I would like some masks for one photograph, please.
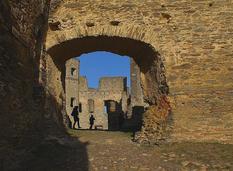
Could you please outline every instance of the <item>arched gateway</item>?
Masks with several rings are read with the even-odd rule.
[[[48,93],[52,94],[51,100],[47,100],[46,106],[49,110],[49,103],[56,103],[59,110],[51,109],[56,112],[63,108],[64,88],[63,74],[65,61],[75,55],[100,49],[120,54],[129,54],[140,66],[144,101],[155,108],[148,111],[144,116],[144,126],[142,131],[149,131],[157,134],[157,126],[154,121],[162,116],[166,116],[168,107],[166,97],[167,91],[166,80],[169,87],[169,98],[172,108],[174,124],[172,138],[176,141],[188,140],[195,141],[213,141],[232,143],[232,82],[232,40],[231,20],[232,3],[228,1],[211,3],[207,1],[203,2],[177,1],[159,1],[155,2],[150,0],[138,1],[127,1],[119,0],[106,2],[102,1],[78,1],[74,0],[64,1],[58,0],[42,1],[24,3],[20,1],[2,2],[1,17],[5,23],[1,28],[12,36],[24,47],[24,51],[14,47],[13,52],[20,55],[19,60],[25,67],[21,67],[23,74],[16,73],[31,81],[27,83],[29,87],[44,85]],[[35,88],[32,93],[40,95],[40,89]],[[45,39],[41,38],[44,32],[46,34]],[[10,42],[14,40],[13,39],[3,38]],[[6,16],[12,19],[7,21]],[[4,105],[4,110],[9,111]],[[90,49],[84,49],[84,45]],[[49,11],[48,21],[46,18]],[[159,115],[154,113],[165,113]],[[159,105],[167,107],[158,107]]]
[[[209,156],[216,159],[205,165],[202,154],[197,162],[192,161],[184,167],[206,169],[229,168],[227,160],[231,158],[230,152],[233,141],[233,76],[233,52],[233,41],[232,18],[233,4],[231,0],[215,1],[196,1],[184,0],[180,1],[162,0],[114,0],[110,1],[96,0],[1,0],[0,5],[0,101],[1,114],[0,125],[1,161],[0,166],[1,170],[27,170],[27,168],[45,170],[49,160],[50,168],[65,168],[89,170],[90,164],[96,168],[88,157],[86,144],[77,144],[82,150],[76,148],[67,148],[66,139],[58,139],[60,133],[66,122],[66,114],[64,110],[65,86],[64,81],[65,61],[80,54],[99,50],[103,50],[129,56],[140,66],[140,77],[144,100],[149,106],[143,117],[143,126],[141,132],[135,138],[140,142],[146,141],[155,142],[165,139],[170,127],[170,112],[172,107],[172,129],[171,140],[177,142],[190,142],[188,146],[196,144],[197,149],[183,147],[189,152],[185,156],[173,161],[175,166],[184,166],[182,162],[200,152],[198,141],[203,149],[212,152]],[[141,160],[141,150],[135,148],[130,159],[129,164],[133,163],[140,169],[147,165],[149,160]],[[168,161],[161,158],[160,162],[152,162],[152,170],[168,165],[167,170],[171,169],[170,158],[177,159],[167,154]],[[222,151],[229,151],[223,161],[218,161],[217,152],[222,160]],[[107,157],[101,155],[103,160],[96,160],[100,165]],[[143,159],[151,159],[150,155],[145,155]],[[77,156],[69,161],[71,154]],[[72,161],[81,161],[71,166]],[[180,149],[175,145],[171,149]],[[218,150],[221,145],[224,150]],[[179,150],[176,156],[181,156]],[[37,151],[45,155],[38,155]],[[125,155],[128,151],[123,149]],[[31,155],[33,160],[28,160]],[[119,167],[123,162],[118,162]],[[71,104],[75,104],[74,98]],[[139,158],[135,158],[138,153]],[[154,159],[159,159],[156,155]]]
[[[47,67],[47,73],[43,74],[46,78],[47,82],[45,83],[48,88],[48,92],[54,96],[59,104],[63,105],[65,97],[65,62],[69,59],[74,57],[79,56],[84,53],[87,53],[95,51],[106,51],[114,53],[121,55],[130,56],[136,62],[140,69],[140,75],[141,85],[143,92],[143,98],[146,103],[150,106],[147,112],[152,114],[150,115],[158,115],[159,117],[154,117],[154,123],[153,127],[159,125],[155,124],[161,121],[166,122],[170,109],[166,96],[168,93],[168,87],[166,81],[165,73],[165,69],[160,55],[154,48],[151,44],[136,39],[130,38],[134,36],[127,37],[123,34],[119,36],[119,31],[117,36],[113,35],[109,36],[110,33],[104,35],[103,36],[101,32],[98,36],[80,36],[75,38],[63,37],[63,40],[57,41],[59,39],[53,40],[53,45],[47,44],[47,53],[44,59]],[[166,111],[152,111],[156,113],[151,113],[152,108],[159,108],[162,107]],[[167,105],[161,106],[161,100],[168,104]],[[63,120],[66,121],[66,115],[63,111]],[[48,43],[51,39],[53,38],[48,37]],[[62,36],[62,34],[58,34],[58,36]],[[153,122],[153,116],[151,121]]]

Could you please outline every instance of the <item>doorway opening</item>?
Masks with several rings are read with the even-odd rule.
[[[49,56],[46,59],[46,63],[49,71],[46,75],[48,82],[46,83],[49,91],[55,99],[60,108],[62,112],[62,118],[64,123],[67,123],[69,112],[65,112],[66,110],[65,106],[66,102],[66,98],[69,93],[66,88],[66,64],[70,59],[81,55],[87,53],[98,51],[105,51],[125,56],[129,56],[132,62],[131,63],[131,70],[138,71],[138,75],[131,74],[131,83],[135,83],[140,89],[140,91],[133,91],[133,88],[138,89],[132,86],[131,91],[130,100],[125,100],[131,103],[132,112],[135,106],[144,108],[146,110],[140,110],[147,112],[147,118],[142,117],[144,126],[149,128],[144,130],[154,130],[153,126],[158,122],[157,118],[168,118],[170,108],[166,97],[168,93],[168,87],[166,81],[165,70],[161,56],[150,44],[137,40],[125,37],[115,36],[110,37],[108,36],[85,36],[83,37],[79,37],[59,42],[47,50]],[[91,93],[95,94],[97,92],[93,89],[90,89]],[[85,78],[80,77],[80,80],[87,82]],[[131,116],[127,113],[128,118],[138,118]],[[137,98],[141,95],[142,93],[142,98]],[[95,106],[99,105],[95,101]],[[76,79],[74,77],[71,82]],[[70,94],[75,94],[77,91]],[[119,103],[124,103],[123,100]],[[86,105],[83,102],[82,106]],[[140,84],[137,83],[139,79]],[[136,65],[138,67],[132,67]],[[78,92],[76,96],[79,96]],[[148,124],[153,123],[155,124]]]
[[[131,107],[129,103],[131,96],[131,75],[135,76],[136,74],[139,78],[139,73],[132,73],[131,65],[132,62],[130,57],[125,56],[121,56],[113,53],[107,52],[91,52],[93,53],[84,54],[79,57],[70,59],[66,63],[66,71],[67,73],[74,68],[74,64],[76,65],[75,69],[77,69],[79,74],[72,77],[72,82],[68,81],[71,79],[67,74],[66,78],[66,99],[69,99],[70,91],[77,91],[78,93],[74,92],[77,96],[78,102],[82,104],[82,112],[79,113],[79,119],[82,129],[87,129],[90,127],[89,122],[91,114],[95,117],[94,128],[98,129],[107,130],[120,130],[125,125],[121,124],[128,118],[130,118],[132,111]],[[72,116],[70,116],[70,112],[74,109],[66,104],[66,111],[72,123]],[[108,109],[114,101],[117,105],[117,110],[113,112]]]

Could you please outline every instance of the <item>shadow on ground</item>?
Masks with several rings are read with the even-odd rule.
[[[48,136],[38,145],[25,151],[15,150],[19,153],[17,159],[21,158],[20,160],[16,160],[5,153],[3,156],[0,145],[0,161],[5,160],[5,163],[1,163],[0,171],[6,171],[10,170],[23,171],[68,171],[72,170],[79,171],[105,170],[112,171],[126,171],[133,170],[137,171],[146,170],[150,171],[161,170],[161,171],[174,170],[180,171],[181,170],[201,170],[206,171],[211,170],[221,171],[223,170],[228,171],[233,170],[233,145],[229,144],[207,143],[181,142],[164,144],[159,146],[143,146],[132,142],[130,137],[131,133],[127,132],[96,131],[68,130],[69,136]]]
[[[45,171],[50,171],[54,170],[59,171],[69,170],[82,171],[88,171],[88,158],[86,149],[87,143],[82,143],[75,139],[76,140],[69,138],[68,139],[64,138],[59,139],[55,137],[50,137],[38,146],[31,150],[30,155],[27,155],[27,156],[26,160],[25,158],[21,164],[20,162],[20,167],[15,170],[22,170]]]
[[[66,135],[58,136],[48,136],[40,142],[35,142],[34,144],[30,144],[18,146],[8,144],[4,143],[0,143],[0,171],[68,171],[72,170],[79,171],[88,171],[89,166],[87,150],[88,142],[80,142],[78,137],[74,138],[70,137]]]

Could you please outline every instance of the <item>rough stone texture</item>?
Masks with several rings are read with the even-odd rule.
[[[48,136],[52,134],[55,136],[60,134],[64,135],[64,127],[58,117],[61,116],[58,105],[53,96],[45,93],[44,78],[47,78],[41,73],[46,69],[45,63],[40,63],[40,58],[42,53],[44,37],[46,33],[49,6],[49,2],[46,0],[35,0],[29,1],[27,0],[13,1],[13,0],[0,1],[0,110],[0,166],[0,170],[31,170],[31,168],[21,168],[22,161],[24,162],[33,155],[35,149],[40,150],[38,147],[44,140]],[[85,154],[85,146],[81,145],[81,149],[84,149],[84,159],[86,159]],[[52,113],[54,117],[50,117]]]
[[[154,128],[157,113],[160,93],[167,90],[164,72],[166,76],[170,90],[169,99],[172,107],[173,127],[172,139],[178,141],[184,140],[195,141],[217,141],[223,143],[233,143],[232,110],[233,65],[232,39],[233,35],[232,24],[233,4],[231,0],[201,1],[193,1],[185,0],[177,1],[165,0],[156,2],[151,0],[137,1],[131,1],[115,0],[110,2],[100,1],[90,1],[86,0],[80,1],[71,0],[67,1],[57,0],[52,1],[49,23],[49,30],[46,40],[46,49],[42,55],[42,47],[43,37],[46,31],[46,21],[48,10],[48,0],[22,0],[18,1],[6,0],[0,2],[0,105],[1,111],[0,130],[0,161],[11,170],[21,170],[16,167],[24,157],[30,147],[35,147],[39,140],[41,131],[48,134],[48,127],[56,126],[50,122],[46,124],[41,123],[49,120],[61,124],[60,112],[64,107],[64,86],[65,60],[83,53],[98,50],[105,50],[131,56],[139,66],[141,71],[141,80],[144,98],[152,107],[144,118],[143,136],[154,138],[155,134],[147,128]],[[75,151],[86,160],[85,147],[81,146],[84,151],[70,148],[63,148],[61,140],[58,147],[69,157]],[[51,157],[45,153],[46,158],[40,157],[42,161],[46,159],[53,160],[53,164],[60,169],[65,167],[60,167],[66,160]],[[37,150],[50,148],[56,140],[52,139],[47,145],[43,144]],[[52,49],[58,50],[61,55],[54,59]],[[209,169],[230,169],[216,166]],[[34,166],[45,166],[39,162]],[[45,89],[46,97],[44,100],[43,89]],[[77,162],[81,158],[71,158]],[[71,170],[76,169],[78,165],[74,165]],[[70,166],[70,159],[65,166]],[[15,152],[21,150],[17,157]],[[191,164],[184,163],[185,167],[191,165]],[[30,143],[24,143],[30,138]],[[45,111],[40,105],[44,105]],[[60,150],[58,154],[63,156]],[[232,161],[231,155],[228,160]],[[69,53],[64,57],[64,53]],[[22,146],[26,146],[24,151]],[[27,166],[25,170],[30,170]]]
[[[1,110],[0,112],[1,118],[0,123],[1,127],[0,136],[4,139],[0,139],[9,143],[9,144],[14,143],[19,144],[26,137],[28,138],[30,132],[38,131],[38,134],[35,134],[35,138],[39,134],[38,127],[42,122],[41,107],[43,104],[43,95],[39,83],[39,79],[34,76],[38,74],[39,62],[39,53],[42,53],[37,49],[41,46],[43,38],[43,31],[46,25],[46,21],[48,10],[48,2],[39,0],[33,2],[24,1],[0,1],[0,73],[0,82],[1,86],[0,91],[1,96],[0,105]],[[31,10],[37,11],[32,13]],[[30,138],[34,136],[32,134]]]
[[[63,114],[65,115],[63,118],[66,123],[68,115],[69,118],[67,123],[69,124],[74,122],[71,114],[74,106],[80,106],[79,112],[80,124],[83,129],[89,129],[89,121],[90,113],[94,113],[93,114],[96,120],[93,129],[96,125],[101,126],[101,128],[106,130],[109,129],[109,125],[111,121],[111,113],[107,112],[108,101],[113,101],[118,104],[118,108],[117,112],[119,112],[117,115],[118,117],[126,115],[128,108],[128,103],[129,95],[127,91],[127,77],[104,77],[100,78],[99,83],[99,87],[96,89],[88,87],[88,81],[85,76],[79,76],[80,70],[80,61],[76,59],[71,59],[66,61],[65,68],[66,68],[65,79],[65,85],[63,85],[65,88],[65,104],[66,113]],[[50,74],[52,78],[56,75]]]
[[[132,106],[144,106],[143,95],[141,84],[140,75],[140,69],[139,67],[133,59],[131,57],[130,66],[131,82],[131,100]]]
[[[0,1],[0,110],[0,160],[0,170],[5,170],[4,165],[11,170],[17,170],[15,168],[29,150],[25,150],[25,149],[36,145],[41,142],[44,135],[44,130],[48,130],[45,125],[43,114],[46,112],[43,110],[44,100],[43,88],[39,84],[38,72],[39,68],[39,61],[41,52],[40,47],[41,47],[47,21],[46,21],[48,10],[48,2],[40,0],[34,1],[29,1],[24,0],[20,1]],[[41,129],[42,126],[45,129]]]
[[[233,58],[232,45],[233,31],[231,27],[233,23],[233,2],[228,0],[218,1],[191,1],[187,0],[177,1],[166,0],[157,2],[148,0],[140,1],[129,1],[117,0],[106,3],[102,1],[78,1],[70,0],[62,3],[50,17],[50,28],[46,40],[46,49],[72,49],[70,53],[68,58],[78,54],[97,50],[105,50],[133,57],[139,65],[141,69],[141,78],[144,98],[150,105],[158,103],[159,96],[158,89],[160,92],[167,91],[164,72],[165,71],[169,87],[169,99],[171,103],[173,122],[173,128],[172,139],[178,141],[184,140],[201,141],[215,141],[227,143],[233,143],[232,105],[233,99],[232,93],[233,81],[233,69],[232,71]],[[136,48],[136,45],[124,44],[126,39],[137,40],[141,41],[144,46],[148,46],[157,51],[157,57],[148,58],[148,56],[156,56],[140,48]],[[90,40],[88,44],[82,43],[84,46],[89,44],[89,48],[79,47],[75,52],[72,48],[72,44],[80,45],[78,39],[87,40],[89,36],[94,36],[93,40],[94,46]],[[104,41],[102,37],[94,37],[96,36],[108,36],[108,41]],[[57,30],[51,27],[57,23]],[[98,43],[99,39],[103,44]],[[128,51],[124,50],[123,45]],[[61,56],[57,58],[65,58]]]
[[[102,77],[99,82],[99,90],[102,91],[127,91],[127,78],[125,77]]]
[[[68,115],[70,120],[73,121],[71,114],[72,111],[74,106],[78,106],[79,104],[79,78],[80,68],[80,64],[79,60],[73,59],[66,61],[66,72],[65,87],[66,105],[66,112]]]
[[[127,105],[127,99],[129,98],[126,85],[126,77],[106,77],[100,78],[99,85],[98,89],[88,88],[87,79],[84,77],[80,77],[79,101],[82,107],[82,112],[80,112],[80,124],[82,128],[87,129],[89,128],[89,120],[90,112],[93,112],[95,119],[95,125],[102,125],[104,130],[109,128],[109,119],[110,119],[109,115],[110,115],[105,108],[107,101],[111,100],[114,101],[119,104],[120,107],[118,115],[122,115],[126,113]],[[90,110],[90,107],[88,103],[88,100],[93,100],[94,104],[95,105],[91,108],[94,110]]]
[[[105,36],[95,37],[91,37],[86,37],[77,39],[59,44],[48,50],[49,58],[48,56],[46,63],[50,64],[50,72],[48,72],[48,78],[47,87],[48,91],[52,90],[51,91],[53,95],[56,99],[58,104],[62,104],[64,99],[64,85],[65,79],[64,75],[65,69],[65,61],[75,56],[79,56],[83,53],[87,53],[93,51],[99,50],[100,51],[109,51],[123,55],[132,56],[139,66],[141,73],[140,72],[142,89],[144,94],[144,101],[150,105],[157,105],[159,99],[161,95],[165,95],[168,93],[168,89],[166,81],[164,66],[160,56],[151,46],[147,44],[140,41],[126,38],[118,37],[111,37]],[[55,81],[54,76],[61,77],[61,80],[57,79]],[[144,58],[140,58],[140,56],[144,56]],[[56,87],[56,89],[53,88]]]
[[[159,100],[158,101],[158,105],[154,105],[149,107],[149,109],[145,111],[143,119],[143,126],[141,132],[136,133],[135,138],[134,136],[134,141],[138,142],[142,144],[153,145],[157,145],[161,143],[167,142],[170,138],[170,137],[173,127],[171,111],[171,107],[169,102],[166,96],[161,96]]]
[[[145,101],[150,105],[155,105],[150,111],[156,111],[161,94],[167,94],[166,76],[170,90],[169,99],[172,109],[173,125],[172,139],[178,141],[184,140],[197,141],[216,141],[224,143],[233,143],[232,110],[233,64],[232,39],[233,35],[232,24],[233,5],[231,0],[213,1],[191,1],[187,0],[175,1],[166,0],[154,2],[149,0],[139,1],[129,1],[117,0],[106,3],[102,1],[78,1],[72,0],[68,1],[54,0],[52,6],[49,22],[49,30],[46,38],[45,51],[41,57],[42,42],[45,31],[48,8],[48,1],[36,0],[30,1],[22,0],[20,1],[0,1],[0,32],[1,78],[0,82],[1,100],[1,136],[5,142],[19,142],[15,135],[19,137],[36,126],[35,122],[41,123],[40,116],[44,113],[46,118],[52,119],[61,124],[60,112],[64,107],[65,89],[64,85],[65,61],[70,58],[88,52],[98,50],[105,50],[124,55],[128,55],[135,59],[141,70],[141,82]],[[154,125],[156,113],[149,112],[144,121],[143,134],[149,137],[153,136],[149,128]],[[36,101],[41,102],[43,87],[46,91],[45,108],[48,112],[34,112],[42,108]],[[56,59],[53,50],[59,54]],[[37,135],[28,133],[25,135]]]
[[[133,113],[133,108],[136,107],[143,107],[143,108],[147,105],[144,102],[142,88],[140,74],[140,68],[136,62],[135,62],[133,58],[131,58],[130,63],[130,67],[131,81],[130,96],[131,96],[130,100],[129,117],[132,117]]]

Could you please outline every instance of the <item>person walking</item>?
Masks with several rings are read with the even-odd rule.
[[[82,128],[80,127],[79,116],[79,107],[77,106],[76,105],[73,109],[72,113],[71,114],[73,117],[74,121],[73,125],[73,129],[75,129],[75,124],[77,123],[78,124],[78,128]]]
[[[95,119],[92,113],[89,119],[90,125],[90,129],[92,129],[94,124]]]

